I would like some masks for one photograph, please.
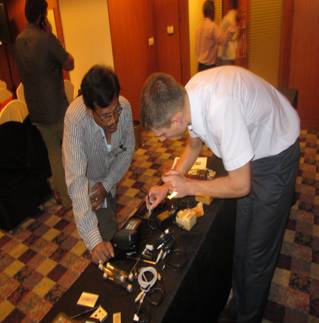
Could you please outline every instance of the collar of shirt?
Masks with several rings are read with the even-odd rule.
[[[112,151],[112,144],[107,142],[104,129],[97,124],[94,119],[93,115],[93,111],[91,110],[87,112],[89,112],[92,123],[92,126],[95,138],[96,137],[101,137],[103,140],[104,145],[107,151],[110,152]]]

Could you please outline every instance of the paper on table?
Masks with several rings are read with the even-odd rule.
[[[207,166],[207,157],[198,157],[190,170],[190,172],[196,170],[205,170]],[[174,168],[176,164],[179,159],[179,157],[176,157],[174,160],[172,167],[172,169]]]
[[[90,307],[94,307],[99,297],[99,295],[91,293],[86,292],[82,292],[81,296],[80,297],[77,302],[78,306],[79,305]]]

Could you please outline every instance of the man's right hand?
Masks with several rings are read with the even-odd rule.
[[[102,242],[101,242],[94,247],[91,252],[92,261],[97,264],[101,261],[103,262],[103,263],[107,261],[111,258],[114,257],[114,250],[112,244],[108,241],[104,241]]]
[[[168,192],[169,188],[170,187],[166,184],[162,185],[158,185],[151,187],[148,194],[146,198],[146,204],[147,208],[151,210],[155,208],[166,196]]]

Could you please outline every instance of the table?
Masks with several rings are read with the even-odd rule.
[[[234,240],[235,212],[236,205],[235,200],[214,200],[212,204],[205,208],[205,216],[200,219],[190,232],[184,231],[173,225],[172,229],[176,240],[176,247],[185,251],[187,261],[183,268],[176,270],[166,268],[162,273],[162,278],[165,289],[165,297],[159,306],[148,305],[152,323],[184,322],[216,322],[219,314],[225,305],[231,286],[233,244]],[[131,322],[136,308],[134,300],[139,290],[135,285],[134,293],[130,294],[121,287],[103,279],[101,274],[96,265],[90,264],[87,268],[73,285],[54,306],[41,322],[51,322],[59,312],[63,312],[69,316],[75,315],[83,310],[76,302],[83,291],[95,293],[100,295],[99,302],[108,312],[109,316],[106,322],[112,322],[112,314],[116,312],[122,312],[122,323]],[[123,269],[129,271],[134,262],[120,260],[113,263]],[[153,237],[160,233],[152,230],[146,232],[146,236]]]

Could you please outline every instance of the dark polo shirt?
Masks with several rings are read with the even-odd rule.
[[[15,45],[16,53],[16,58],[19,72],[24,88],[25,99],[29,110],[32,122],[44,124],[52,124],[64,117],[68,102],[65,94],[62,67],[68,56],[68,54],[54,35],[33,25],[29,24],[23,32],[18,35]]]

